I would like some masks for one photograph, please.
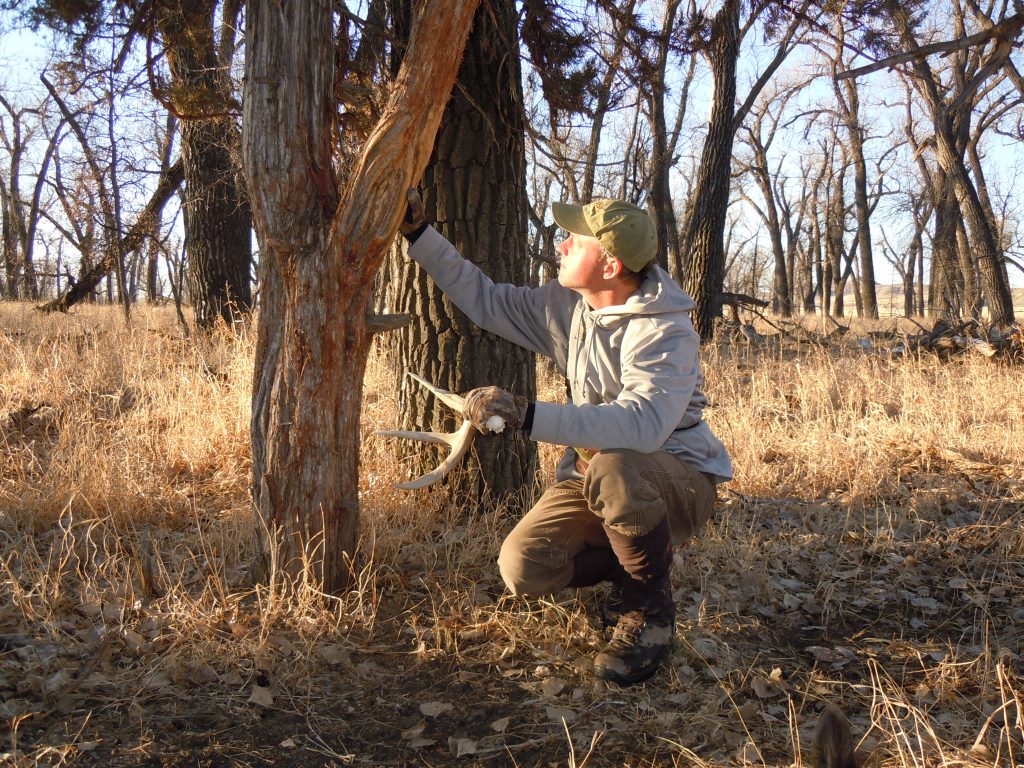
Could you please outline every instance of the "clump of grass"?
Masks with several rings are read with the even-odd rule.
[[[797,757],[823,701],[839,702],[884,763],[907,766],[1018,760],[1021,753],[1020,578],[1024,570],[1024,417],[1017,370],[982,360],[891,359],[854,350],[710,348],[705,351],[709,422],[730,448],[737,470],[708,529],[677,553],[675,575],[680,644],[667,668],[645,687],[620,691],[594,683],[586,662],[604,636],[589,613],[601,590],[526,600],[506,596],[493,560],[523,498],[489,510],[440,492],[402,494],[389,484],[401,474],[393,445],[370,434],[398,423],[393,372],[380,356],[370,360],[362,430],[362,529],[356,586],[344,597],[324,597],[315,583],[250,585],[245,573],[255,554],[255,523],[249,499],[249,410],[253,339],[246,335],[187,341],[178,336],[170,310],[139,310],[130,329],[110,307],[82,307],[70,316],[43,316],[20,304],[2,303],[0,324],[0,732],[18,761],[68,760],[86,744],[109,764],[142,762],[176,734],[163,723],[188,706],[229,727],[245,727],[250,748],[268,757],[288,733],[253,746],[263,713],[273,710],[307,735],[307,749],[377,762],[422,750],[425,761],[443,762],[453,754],[510,755],[521,765],[555,757],[596,765],[788,763]],[[437,687],[455,685],[477,720],[420,714],[418,703],[452,697]],[[564,397],[560,378],[539,366],[543,399]],[[561,449],[543,446],[545,484]]]

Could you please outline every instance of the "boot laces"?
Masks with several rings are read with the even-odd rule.
[[[614,628],[612,638],[609,644],[609,649],[619,650],[630,649],[636,646],[643,630],[647,623],[647,618],[642,611],[630,611],[621,614],[617,623]]]

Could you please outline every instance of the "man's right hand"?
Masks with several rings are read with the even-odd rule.
[[[414,186],[407,191],[406,197],[407,206],[403,220],[400,224],[400,231],[402,235],[407,237],[413,234],[426,223],[423,201],[418,191]]]
[[[528,404],[524,398],[518,398],[501,388],[494,386],[475,388],[466,394],[463,414],[481,434],[500,430],[506,426],[513,429],[522,428]],[[501,429],[496,429],[488,421],[494,417],[499,417],[503,423]]]

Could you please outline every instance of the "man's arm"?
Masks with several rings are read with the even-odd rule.
[[[569,325],[576,296],[560,295],[568,291],[553,281],[535,289],[495,283],[473,264],[462,257],[450,243],[430,226],[426,226],[409,246],[409,255],[424,268],[439,287],[471,320],[482,328],[526,348],[554,359],[557,365],[564,369]]]
[[[599,404],[564,405],[542,402],[536,404],[530,437],[534,440],[595,450],[623,448],[649,453],[661,449],[668,438],[682,423],[694,391],[700,379],[698,338],[687,318],[676,322],[651,319],[653,325],[636,342],[623,345],[621,361],[621,391],[613,402]]]

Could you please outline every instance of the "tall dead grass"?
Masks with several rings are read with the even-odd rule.
[[[706,350],[708,420],[735,457],[736,480],[721,489],[721,510],[702,538],[676,556],[681,645],[668,669],[646,688],[610,692],[590,680],[586,659],[602,638],[576,594],[525,602],[504,595],[493,561],[516,506],[467,517],[464,505],[439,493],[404,494],[389,485],[402,474],[391,445],[370,433],[396,424],[395,374],[381,357],[370,362],[363,422],[362,569],[357,587],[343,598],[325,598],[312,583],[296,591],[279,582],[251,588],[245,578],[255,539],[248,495],[251,338],[225,335],[201,342],[181,340],[169,310],[139,310],[130,329],[111,308],[83,307],[70,316],[42,316],[23,304],[0,303],[0,710],[14,762],[58,762],[91,752],[125,764],[152,754],[160,715],[180,705],[181,696],[217,695],[234,721],[256,727],[265,708],[297,713],[328,731],[333,718],[364,721],[369,734],[391,733],[397,755],[436,748],[442,715],[426,715],[425,725],[375,730],[385,711],[429,694],[414,669],[482,670],[477,694],[495,714],[511,706],[512,725],[452,737],[452,755],[532,755],[567,747],[570,761],[585,753],[588,765],[789,762],[819,700],[840,701],[886,762],[905,766],[1019,761],[1024,748],[1020,650],[1024,567],[1024,407],[1019,370],[972,358],[941,364],[929,357],[894,360],[853,350]],[[342,673],[345,688],[374,692],[337,714],[316,714]],[[406,670],[398,692],[380,689],[389,665]],[[514,705],[493,680],[512,682],[531,697]],[[119,729],[135,751],[115,749],[110,728]],[[370,763],[382,755],[350,734]],[[553,399],[561,386],[549,376],[543,386]],[[542,451],[549,473],[557,449]]]

